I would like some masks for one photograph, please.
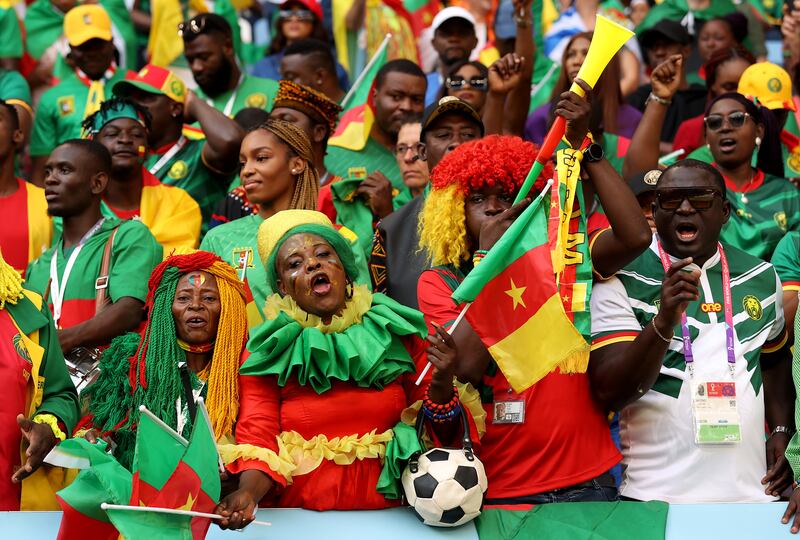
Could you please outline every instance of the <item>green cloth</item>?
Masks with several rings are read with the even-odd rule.
[[[780,240],[773,253],[771,261],[785,289],[788,285],[792,286],[792,290],[800,290],[800,231],[790,231]],[[793,321],[788,321],[789,325]]]
[[[212,99],[210,105],[232,118],[243,108],[252,107],[271,111],[274,100],[278,90],[278,81],[245,74],[242,81],[235,90],[228,91]],[[196,90],[198,96],[207,101],[210,100],[198,86]],[[235,96],[230,110],[225,111],[234,92]]]
[[[59,10],[48,0],[37,0],[27,8],[24,22],[26,30],[26,38],[25,42],[28,53],[37,60],[62,37],[64,14]],[[123,50],[119,51],[122,60],[119,69],[137,69],[136,31],[126,6],[124,0],[101,0],[97,2],[105,9],[111,20],[116,40],[120,38],[124,41]],[[72,71],[63,58],[59,56],[54,67],[54,75],[60,79],[69,75]]]
[[[302,386],[310,386],[320,395],[330,389],[332,380],[349,381],[362,388],[382,388],[402,375],[415,371],[415,364],[404,344],[402,337],[416,335],[422,339],[428,332],[422,315],[419,311],[404,306],[378,292],[372,299],[372,306],[362,317],[362,321],[338,333],[324,333],[316,328],[305,328],[284,312],[253,330],[247,348],[251,353],[240,369],[241,375],[275,376],[279,386],[284,387],[290,378],[295,379]]]
[[[78,396],[67,369],[50,310],[46,302],[43,302],[41,308],[37,308],[27,297],[23,297],[14,304],[6,303],[4,308],[24,334],[29,335],[38,330],[38,345],[44,350],[39,369],[40,384],[44,384],[42,402],[34,414],[52,414],[64,423],[67,432],[71,433],[78,419],[79,411]]]
[[[640,502],[617,502],[554,503],[538,505],[528,511],[485,509],[475,522],[480,540],[641,540],[661,540],[665,539],[668,504],[660,501]]]
[[[414,428],[399,421],[393,429],[393,437],[386,445],[386,450],[384,464],[376,487],[377,491],[389,499],[400,499],[404,493],[400,480],[405,467],[412,456],[424,451]],[[422,414],[421,410],[418,414]]]
[[[560,73],[560,65],[552,60],[542,53],[542,49],[537,47],[535,54],[535,58],[534,71],[532,76],[531,97],[529,110],[529,114],[542,105],[550,103],[552,91],[558,80]]]
[[[42,96],[36,111],[30,144],[30,153],[32,157],[46,156],[50,154],[55,147],[70,139],[81,137],[81,127],[84,117],[85,107],[89,93],[89,87],[85,84],[73,73],[64,78],[60,83],[46,91]],[[111,89],[115,83],[124,79],[126,73],[121,69],[117,69],[114,75],[105,83],[104,92],[106,98],[111,97]]]
[[[202,153],[206,140],[187,139],[186,143],[181,150],[177,153],[157,171],[151,171],[163,183],[176,186],[186,191],[199,205],[202,215],[204,230],[217,203],[226,196],[232,173],[217,172],[209,168],[203,161]],[[163,153],[149,152],[144,165],[149,171],[161,158]]]
[[[23,54],[23,41],[19,22],[14,7],[0,7],[0,36],[2,36],[2,40],[0,40],[0,58],[21,58]]]
[[[663,19],[667,19],[679,22],[690,12],[688,5],[687,0],[664,0],[663,2],[651,8],[645,18],[636,28],[636,34],[640,35],[646,30],[652,27],[659,21]],[[736,11],[736,7],[731,0],[713,0],[708,7],[702,10],[693,10],[692,13],[696,19],[708,21],[713,18],[723,16]],[[700,26],[695,24],[695,32]]]
[[[800,317],[796,316],[794,323],[794,339],[792,369],[792,376],[796,392],[794,410],[795,426],[800,425]],[[796,431],[790,441],[785,451],[785,456],[791,467],[793,472],[793,478],[796,480],[800,479],[800,434]],[[796,313],[800,316],[800,310]]]
[[[94,116],[91,130],[93,134],[97,134],[105,125],[115,120],[124,118],[131,119],[145,127],[144,119],[140,116],[135,107],[131,104],[118,102],[114,108],[110,108],[106,110],[99,110]]]
[[[24,102],[30,106],[32,102],[30,89],[25,79],[19,72],[0,68],[0,99],[7,100],[17,99]]]

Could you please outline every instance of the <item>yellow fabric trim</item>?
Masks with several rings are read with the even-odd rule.
[[[44,190],[26,181],[28,220],[29,240],[28,258],[30,262],[38,258],[51,246],[53,230],[52,223],[52,219],[47,213],[47,202],[44,195]]]
[[[58,423],[58,419],[54,415],[50,414],[40,414],[33,417],[33,422],[37,424],[44,424],[49,426],[52,430],[54,435],[59,441],[63,441],[67,438],[65,433],[59,428]]]
[[[251,460],[255,460],[263,462],[272,470],[286,479],[287,483],[291,483],[292,472],[295,468],[294,464],[282,443],[278,438],[279,452],[277,453],[271,450],[248,444],[218,444],[218,448],[223,464],[227,465],[239,459],[246,461]]]
[[[324,435],[318,435],[309,440],[305,440],[302,436],[293,431],[280,433],[279,439],[283,442],[295,465],[292,476],[297,476],[307,474],[319,467],[323,459],[334,462],[339,465],[349,465],[358,460],[379,458],[383,460],[386,449],[386,443],[392,439],[393,433],[391,429],[377,435],[376,429],[362,436],[351,435],[329,439]]]
[[[784,285],[782,288],[783,291],[800,291],[800,285]]]
[[[603,341],[596,344],[592,344],[589,351],[594,351],[609,345],[618,343],[627,342],[632,342],[637,338],[634,336],[623,336]]]
[[[12,98],[14,99],[9,99],[5,100],[7,104],[17,105],[25,109],[33,118],[34,114],[32,107],[24,101],[20,99]]]
[[[285,313],[305,328],[315,328],[324,333],[338,333],[344,331],[352,325],[361,323],[363,315],[369,310],[372,304],[372,294],[367,286],[362,284],[355,284],[353,288],[353,297],[346,303],[341,315],[334,316],[330,324],[324,324],[320,317],[308,313],[301,309],[289,295],[282,297],[277,293],[269,296],[265,303],[264,312],[266,320],[274,320],[281,311]]]
[[[589,246],[589,251],[590,257],[591,259],[595,243],[600,236],[605,233],[612,230],[611,227],[606,227],[595,234],[591,240]],[[610,279],[614,275],[606,277],[597,272],[593,264],[592,269],[593,274],[599,281],[606,281]]]
[[[773,353],[779,350],[784,347],[788,340],[788,333],[785,329],[780,341],[769,347],[765,346],[762,347],[761,352],[765,354]]]
[[[557,230],[556,244],[551,254],[554,272],[558,275],[564,270],[566,263],[566,253],[568,249],[569,221],[572,216],[575,199],[575,193],[580,176],[582,151],[569,148],[558,151],[556,161],[556,174],[558,182],[554,193],[560,193],[560,185],[566,185],[566,199],[560,209],[560,223]]]

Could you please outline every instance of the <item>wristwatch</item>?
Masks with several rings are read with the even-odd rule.
[[[784,433],[788,436],[791,437],[795,432],[796,431],[791,428],[787,426],[779,425],[775,427],[770,435],[770,437],[776,433]]]
[[[589,163],[594,163],[599,161],[604,158],[604,151],[601,145],[593,142],[587,146],[587,147],[583,152],[583,158]]]

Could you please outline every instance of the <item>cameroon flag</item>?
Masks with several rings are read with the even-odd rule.
[[[557,287],[548,237],[548,220],[549,204],[541,204],[550,199],[539,197],[515,221],[498,242],[452,294],[453,299],[457,304],[472,302],[466,313],[466,317],[489,351],[515,391],[521,392],[533,385],[557,367],[564,373],[584,371],[588,360],[589,346],[567,316]]]
[[[374,121],[373,89],[377,72],[387,63],[389,35],[387,35],[380,47],[346,97],[342,104],[344,111],[341,116],[337,129],[329,140],[329,144],[351,150],[358,151],[362,150],[366,144]]]

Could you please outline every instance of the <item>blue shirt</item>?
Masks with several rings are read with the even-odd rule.
[[[425,107],[435,103],[444,81],[442,75],[437,71],[427,74],[427,86],[425,98]]]
[[[252,75],[275,80],[279,80],[282,78],[280,72],[280,62],[284,55],[284,50],[267,56],[257,62],[252,68]],[[340,87],[346,92],[350,87],[348,75],[343,67],[336,61],[336,69],[337,77]]]

